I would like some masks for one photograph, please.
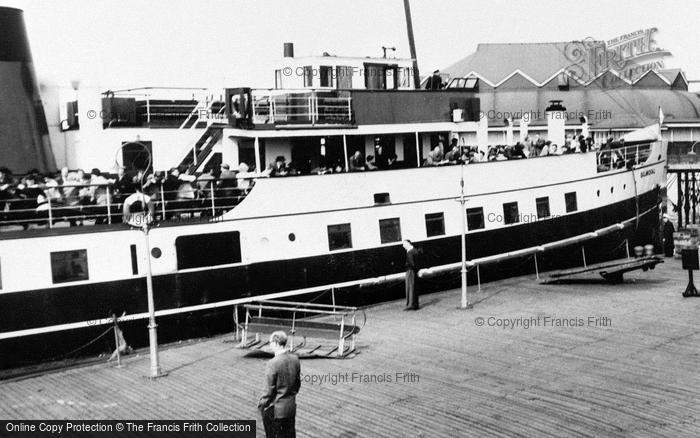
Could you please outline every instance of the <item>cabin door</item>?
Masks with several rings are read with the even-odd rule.
[[[403,163],[404,167],[418,167],[419,157],[417,157],[416,138],[416,134],[403,134]]]

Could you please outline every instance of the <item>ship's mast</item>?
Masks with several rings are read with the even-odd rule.
[[[414,85],[416,89],[420,89],[420,77],[418,67],[413,31],[411,14],[409,0],[404,0],[404,7],[406,19],[407,32],[409,43],[410,55],[412,59],[412,64],[414,81]]]

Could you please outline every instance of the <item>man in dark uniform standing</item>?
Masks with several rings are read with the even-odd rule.
[[[407,306],[404,310],[419,310],[419,301],[415,286],[416,276],[416,261],[417,251],[410,240],[404,240],[403,246],[406,251],[406,273],[405,282]]]
[[[275,331],[270,337],[270,346],[275,356],[267,363],[265,373],[265,384],[263,394],[259,400],[258,407],[262,416],[265,433],[267,438],[295,438],[296,395],[300,387],[300,362],[298,356],[288,351],[286,347],[287,339],[286,333],[282,331]]]
[[[374,154],[375,160],[375,164],[380,170],[384,170],[388,168],[388,158],[385,152],[380,138],[375,138],[374,143],[375,141],[375,156]]]
[[[428,90],[440,90],[442,87],[442,78],[441,78],[439,70],[435,70],[432,75],[426,82],[425,89]]]
[[[673,234],[675,231],[673,224],[670,221],[668,214],[663,214],[663,241],[664,253],[666,257],[672,257],[674,254],[674,243]]]

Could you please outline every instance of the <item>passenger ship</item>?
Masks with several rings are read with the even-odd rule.
[[[89,108],[82,104],[79,123],[65,127],[64,138],[79,137],[99,150],[74,157],[72,168],[109,167],[116,153],[124,166],[139,167],[138,147],[146,148],[157,170],[183,164],[189,174],[199,174],[205,167],[226,163],[235,169],[242,161],[260,171],[276,155],[296,164],[306,175],[275,178],[251,172],[252,188],[236,189],[235,202],[223,206],[214,199],[200,200],[199,211],[211,208],[213,217],[187,221],[164,220],[176,203],[159,202],[155,209],[162,217],[145,235],[141,229],[120,223],[78,227],[52,225],[0,233],[0,359],[2,368],[58,357],[80,348],[108,328],[113,314],[119,316],[128,343],[145,346],[147,317],[147,266],[151,265],[158,331],[165,341],[232,329],[232,306],[254,300],[290,297],[300,300],[333,300],[339,304],[361,304],[401,297],[405,255],[401,241],[410,238],[419,249],[424,291],[449,287],[457,281],[464,216],[467,224],[466,245],[470,281],[534,272],[533,255],[543,270],[580,261],[582,246],[590,260],[618,257],[620,244],[649,242],[658,223],[660,188],[665,185],[666,146],[658,137],[629,142],[618,150],[626,165],[619,169],[609,163],[610,152],[597,151],[527,159],[426,167],[421,164],[433,146],[456,139],[460,145],[476,145],[483,129],[477,92],[460,89],[429,91],[411,89],[411,60],[383,58],[293,57],[289,47],[276,75],[276,90],[228,89],[204,99],[154,99],[157,89],[104,92],[97,101],[106,117],[90,119],[82,113]],[[374,153],[375,141],[396,156],[401,168],[382,171],[309,174],[314,169],[339,163],[347,171],[349,157],[358,149],[366,156]],[[585,123],[559,124],[561,107],[551,106],[546,124],[529,129],[553,140],[588,128]],[[94,207],[89,213],[117,223],[121,206]],[[179,136],[192,140],[180,156],[167,150]],[[486,130],[494,145],[505,129]],[[62,213],[54,209],[48,218],[59,221]],[[466,202],[462,210],[461,180]],[[300,78],[283,73],[300,71]],[[186,115],[173,110],[184,106]],[[358,68],[366,75],[350,74]]]

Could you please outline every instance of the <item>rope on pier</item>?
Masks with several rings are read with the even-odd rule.
[[[91,345],[112,331],[114,330],[111,326],[99,335],[85,344],[65,354],[53,357],[47,360],[48,362],[55,361],[67,358],[77,353]]]

